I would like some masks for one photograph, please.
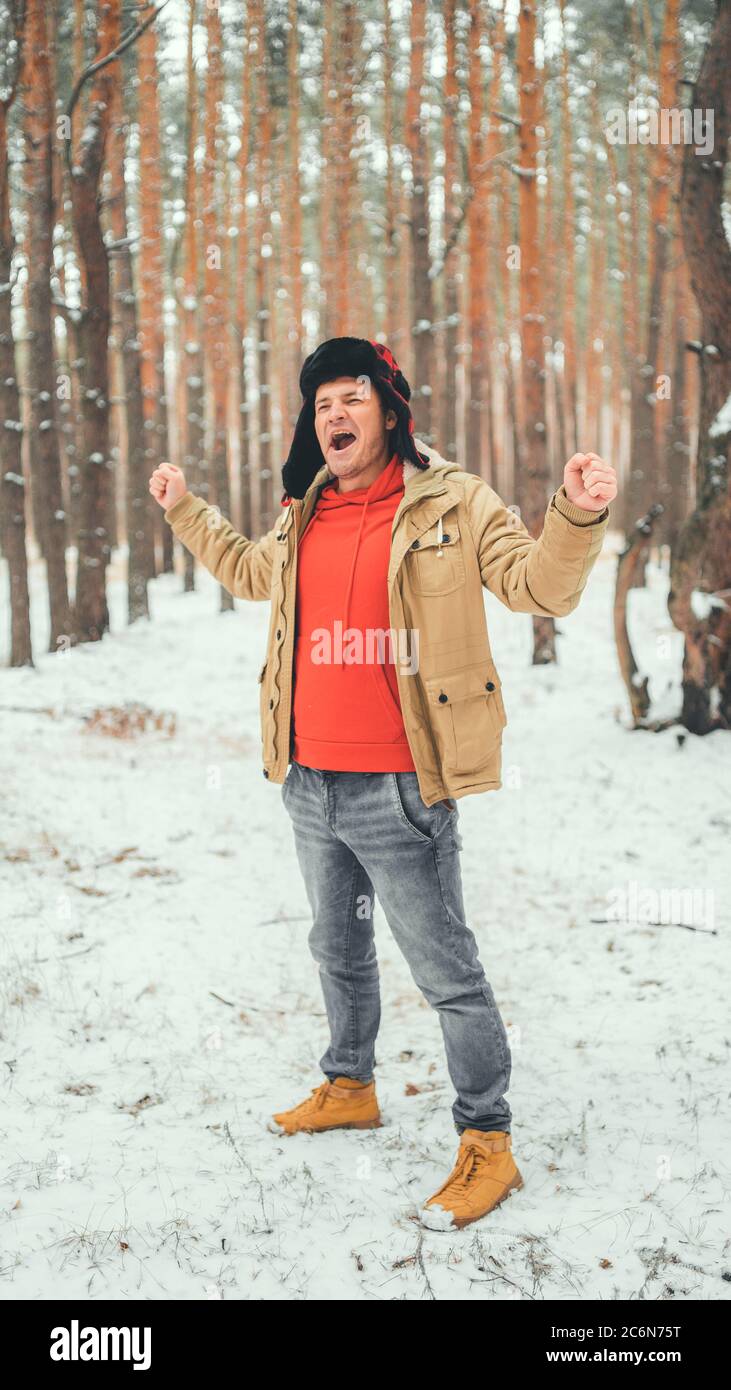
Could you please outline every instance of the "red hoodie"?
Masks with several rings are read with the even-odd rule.
[[[404,491],[402,463],[396,453],[370,486],[339,493],[336,479],[324,487],[298,547],[293,713],[294,736],[292,757],[303,765],[328,770],[381,772],[415,770],[404,728],[394,663],[399,660],[408,671],[414,656],[409,633],[376,639],[378,629],[387,634],[390,627],[387,580],[393,518]]]

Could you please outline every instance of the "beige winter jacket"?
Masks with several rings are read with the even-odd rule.
[[[569,502],[562,484],[548,502],[542,533],[537,540],[483,479],[440,457],[436,450],[417,439],[417,448],[431,459],[424,472],[407,462],[404,466],[405,491],[394,517],[388,581],[390,622],[394,632],[418,629],[418,668],[414,674],[395,663],[404,723],[424,803],[500,788],[502,730],[507,723],[500,678],[491,655],[482,588],[483,584],[513,611],[562,617],[576,608],[608,527],[609,510],[592,514]],[[263,775],[276,784],[284,782],[291,755],[294,634],[298,543],[312,514],[318,490],[333,477],[324,464],[305,495],[282,509],[275,526],[258,542],[243,537],[204,500],[188,493],[164,513],[175,534],[224,587],[238,598],[272,602],[266,658],[259,673]]]

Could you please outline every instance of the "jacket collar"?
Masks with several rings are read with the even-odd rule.
[[[404,479],[404,496],[401,500],[394,517],[392,536],[404,512],[422,500],[448,493],[448,500],[436,503],[425,512],[424,524],[428,526],[439,513],[444,511],[458,499],[444,474],[444,468],[450,466],[437,450],[414,437],[414,442],[419,452],[430,458],[430,466],[425,469],[419,469],[407,459],[402,464]],[[287,508],[288,515],[297,514],[297,532],[301,535],[311,516],[320,491],[334,476],[324,463],[307,490],[303,499],[292,499],[291,506]]]

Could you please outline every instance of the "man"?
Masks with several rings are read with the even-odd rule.
[[[237,597],[272,601],[267,655],[259,676],[264,777],[281,785],[314,922],[308,940],[320,973],[331,1038],[319,1065],[326,1078],[303,1102],[275,1115],[269,1127],[282,1134],[380,1126],[373,1071],[381,1005],[372,916],[375,894],[419,988],[438,1013],[456,1096],[451,1115],[461,1139],[454,1169],[421,1209],[421,1220],[432,1229],[457,1229],[483,1216],[523,1183],[511,1151],[510,1054],[506,1031],[465,917],[461,883],[457,799],[499,787],[504,704],[486,627],[483,585],[516,612],[562,616],[575,609],[601,546],[616,485],[614,469],[594,454],[574,455],[547,507],[542,535],[536,540],[483,479],[446,460],[414,438],[409,386],[388,348],[367,339],[329,339],[305,360],[299,382],[304,401],[283,475],[283,510],[272,530],[256,543],[238,534],[216,511],[188,492],[181,470],[163,463],[149,483],[176,535],[227,589]]]

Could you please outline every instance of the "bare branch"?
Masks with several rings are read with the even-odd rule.
[[[87,80],[107,65],[121,56],[145,31],[154,21],[167,4],[169,0],[163,0],[147,18],[121,38],[119,44],[108,54],[92,63],[81,73],[74,86],[66,111],[66,116],[70,120],[82,89]]]

